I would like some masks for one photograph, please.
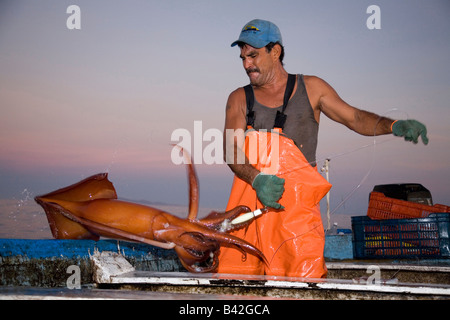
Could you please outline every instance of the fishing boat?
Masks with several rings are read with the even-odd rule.
[[[382,260],[355,260],[351,233],[326,236],[325,256],[327,261],[328,275],[327,279],[314,279],[260,276],[216,274],[210,273],[196,274],[185,271],[173,250],[167,250],[144,244],[113,240],[56,240],[0,239],[0,299],[166,299],[169,294],[171,299],[225,299],[367,299],[450,299],[450,259]]]
[[[376,186],[370,196],[367,216],[352,217],[352,229],[335,230],[326,235],[324,254],[328,271],[327,278],[321,279],[187,272],[173,249],[166,249],[142,243],[108,239],[96,241],[91,240],[35,239],[0,239],[0,299],[222,299],[434,299],[450,299],[450,207],[439,205],[432,206],[431,195],[418,185],[405,184],[394,186]]]

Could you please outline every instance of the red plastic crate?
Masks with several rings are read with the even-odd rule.
[[[440,204],[432,206],[387,197],[382,193],[373,191],[370,195],[369,204],[367,214],[369,218],[377,220],[394,219],[422,218],[426,217],[431,213],[446,213],[450,212],[450,207]]]

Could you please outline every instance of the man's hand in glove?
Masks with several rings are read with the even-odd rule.
[[[284,186],[285,180],[274,175],[270,175],[262,173],[259,173],[255,178],[252,184],[252,186],[256,192],[259,199],[264,206],[271,207],[277,209],[282,209],[284,208],[281,204],[277,202],[281,197],[284,191]]]
[[[407,141],[412,141],[416,144],[418,141],[419,136],[421,136],[423,142],[426,146],[428,144],[427,131],[425,125],[415,120],[396,120],[392,125],[392,131],[395,136],[399,136],[403,137]]]

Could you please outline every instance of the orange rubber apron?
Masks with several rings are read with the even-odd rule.
[[[274,129],[270,132],[247,130],[245,144],[245,153],[253,165],[263,173],[274,174],[285,179],[285,190],[279,202],[285,208],[281,210],[273,209],[258,217],[247,227],[236,231],[232,234],[247,241],[261,250],[269,261],[269,267],[256,257],[252,255],[245,256],[239,251],[234,248],[222,247],[219,259],[218,273],[266,275],[319,278],[326,277],[327,272],[323,254],[325,238],[319,205],[320,201],[330,189],[331,185],[308,162],[302,153],[292,140],[283,135],[280,129]],[[227,209],[228,210],[240,205],[247,205],[252,211],[263,206],[258,199],[253,187],[235,176],[232,187]]]

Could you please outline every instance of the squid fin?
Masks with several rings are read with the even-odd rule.
[[[57,190],[47,194],[36,197],[36,199],[40,199],[44,198],[49,199],[56,199],[72,201],[85,201],[97,199],[117,199],[117,195],[115,189],[113,185],[108,179],[108,173],[100,173],[89,177],[79,182],[63,188]]]
[[[113,185],[108,179],[108,173],[100,173],[87,178],[79,182],[44,195],[35,197],[35,201],[42,206],[46,214],[53,237],[57,239],[85,239],[98,240],[99,236],[93,233],[86,228],[61,214],[61,210],[51,204],[52,201],[57,200],[73,201],[77,202],[98,199],[117,199],[117,195]]]

